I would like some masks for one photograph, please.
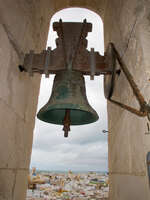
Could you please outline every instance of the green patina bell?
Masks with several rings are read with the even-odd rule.
[[[81,72],[77,71],[67,70],[63,71],[61,71],[57,73],[55,77],[51,96],[48,102],[45,106],[41,108],[37,115],[37,117],[41,120],[46,122],[60,125],[64,125],[65,137],[69,136],[68,135],[68,131],[70,130],[70,125],[80,125],[92,123],[98,120],[98,116],[96,112],[89,104],[86,96],[85,83],[84,78]]]

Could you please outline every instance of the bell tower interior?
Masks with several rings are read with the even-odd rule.
[[[0,159],[0,199],[5,200],[16,200],[25,199],[27,184],[27,178],[29,167],[32,146],[33,134],[41,76],[37,74],[30,78],[25,72],[20,73],[17,66],[23,63],[24,55],[31,50],[37,52],[41,52],[46,46],[49,27],[49,21],[53,14],[62,9],[72,7],[86,8],[95,12],[102,18],[104,25],[104,38],[105,48],[111,42],[114,44],[121,57],[130,71],[141,92],[148,103],[150,96],[150,87],[149,83],[150,65],[150,58],[149,54],[150,48],[150,17],[149,12],[150,6],[150,2],[145,0],[141,1],[107,0],[46,0],[31,1],[19,0],[7,0],[1,1],[0,10],[0,84],[0,111],[0,125],[1,129],[0,134],[0,148],[1,152]],[[150,135],[146,124],[150,121],[146,118],[141,118],[131,113],[108,102],[108,119],[109,129],[108,142],[109,160],[110,200],[147,200],[150,198],[148,166],[147,159],[148,152],[150,151]],[[118,76],[117,74],[113,98],[131,106],[137,107],[137,103],[132,91],[123,73]]]

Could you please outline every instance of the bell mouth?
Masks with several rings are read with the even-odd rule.
[[[70,118],[71,122],[70,125],[82,125],[91,123],[96,122],[99,118],[97,114],[94,114],[90,112],[81,110],[79,109],[70,109]],[[41,120],[45,122],[54,124],[63,125],[63,121],[65,116],[66,109],[50,109],[45,112],[39,111],[39,114],[38,112],[37,117]]]

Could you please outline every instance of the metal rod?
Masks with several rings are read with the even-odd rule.
[[[131,107],[126,105],[114,100],[111,99],[107,99],[114,104],[115,104],[123,108],[124,109],[125,109],[131,112],[132,113],[133,113],[141,117],[143,117],[147,116],[147,112],[145,111],[143,111],[143,112]]]
[[[63,123],[64,127],[63,126],[64,133],[64,137],[68,137],[68,133],[70,130],[70,122],[71,124],[70,115],[70,111],[71,110],[67,109],[66,108],[65,115]]]
[[[140,106],[140,110],[138,110],[127,105],[121,103],[117,101],[113,100],[110,98],[108,98],[109,101],[121,107],[122,108],[127,110],[139,116],[143,117],[147,116],[149,121],[150,121],[150,104],[147,104],[144,98],[140,92],[140,91],[137,86],[135,82],[134,83],[134,79],[133,77],[126,66],[126,65],[123,61],[115,47],[113,43],[110,43],[111,46],[113,50],[115,58],[118,60],[119,64],[127,79],[133,91],[134,95],[135,95],[137,100],[138,100]]]
[[[134,81],[133,77],[126,66],[126,65],[120,56],[113,43],[111,43],[112,46],[117,59],[119,63],[121,68],[126,76],[127,80],[128,80],[131,87],[133,91],[133,92],[135,95],[141,107],[141,109],[145,110],[144,109],[145,105],[147,104],[145,100],[144,99],[144,98],[140,92],[140,91],[137,86],[135,82]]]
[[[91,48],[90,57],[90,62],[91,72],[90,79],[93,80],[94,80],[95,70],[95,64],[96,66],[95,59],[95,55],[94,48]]]
[[[33,59],[34,51],[32,49],[30,52],[29,62],[28,73],[29,71],[29,76],[33,76],[33,72],[32,67]]]
[[[45,64],[44,69],[45,77],[48,78],[49,78],[48,66],[49,66],[50,61],[51,47],[48,47],[47,51],[46,52]]]

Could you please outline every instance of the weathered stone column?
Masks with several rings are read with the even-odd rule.
[[[35,75],[32,79],[24,72],[20,73],[18,69],[23,54],[27,53],[30,49],[34,49],[36,51],[40,51],[46,47],[47,36],[49,24],[48,12],[41,10],[44,9],[40,5],[40,1],[12,0],[0,1],[0,200],[24,200],[27,186],[27,177],[32,146],[32,141],[34,124],[40,81],[40,75]]]
[[[110,181],[110,200],[150,200],[150,193],[147,173],[146,158],[147,152],[150,151],[150,135],[146,135],[148,119],[138,117],[108,102],[108,109],[109,131],[110,131],[109,138],[109,159]],[[111,1],[108,1],[105,14],[104,29],[105,27],[105,48],[109,42],[113,42],[134,78],[147,102],[150,100],[150,84],[149,80],[150,74],[150,15],[149,11],[150,9],[150,2],[144,0],[140,1],[136,0],[131,1],[127,0],[115,0]],[[121,75],[116,78],[116,85],[113,99],[121,101],[121,102],[134,107],[138,107],[137,102],[129,85],[122,71]]]

